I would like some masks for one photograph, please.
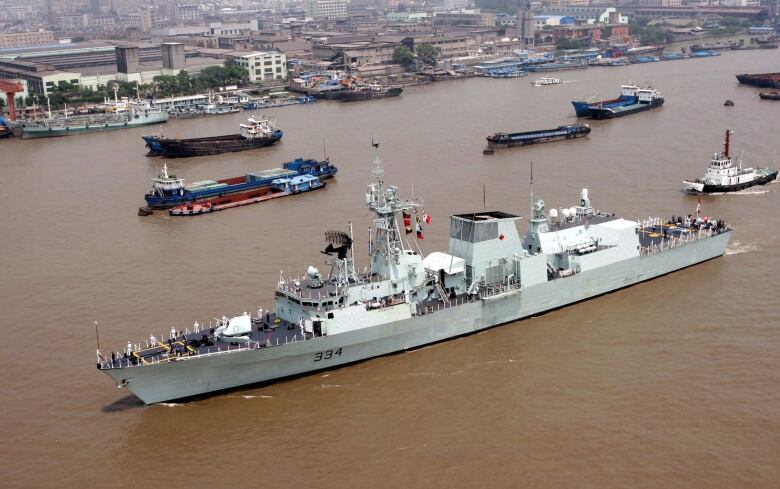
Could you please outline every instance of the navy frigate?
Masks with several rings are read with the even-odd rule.
[[[451,216],[448,252],[430,252],[426,257],[398,224],[399,211],[406,217],[421,203],[401,198],[398,187],[384,184],[384,167],[377,155],[373,168],[373,179],[365,195],[365,206],[374,214],[366,268],[359,274],[356,267],[351,230],[326,232],[329,273],[324,274],[311,265],[302,277],[279,276],[273,309],[219,318],[178,331],[174,327],[164,339],[152,336],[142,344],[128,343],[125,350],[106,353],[97,350],[97,368],[147,404],[182,399],[340,366],[465,335],[518,320],[643,282],[723,255],[733,230],[723,221],[693,215],[629,220],[593,208],[586,188],[580,192],[579,206],[546,209],[543,200],[532,201],[531,217],[522,236],[519,230],[520,216],[500,211],[482,211]]]

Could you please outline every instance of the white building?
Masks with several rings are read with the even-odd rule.
[[[283,79],[287,78],[286,55],[275,51],[270,51],[266,52],[255,52],[242,55],[234,58],[237,63],[248,71],[250,82],[254,83],[261,82],[271,79]]]
[[[306,14],[314,18],[325,18],[329,20],[345,20],[347,17],[347,8],[348,0],[307,0],[306,7]]]

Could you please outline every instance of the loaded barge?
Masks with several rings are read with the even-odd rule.
[[[300,175],[298,176],[286,177],[273,180],[269,186],[265,186],[251,191],[236,193],[210,199],[203,202],[184,204],[171,208],[168,213],[173,216],[188,216],[204,214],[236,207],[257,203],[276,198],[284,197],[323,188],[325,183],[313,175]]]
[[[322,161],[298,158],[291,162],[286,162],[279,168],[247,173],[241,176],[219,180],[208,180],[196,182],[189,185],[184,185],[184,179],[168,173],[167,165],[163,165],[161,172],[152,179],[152,189],[144,196],[149,209],[167,209],[184,204],[203,203],[210,199],[225,197],[230,195],[257,191],[260,189],[272,186],[275,180],[303,176],[310,176],[323,180],[334,176],[338,170],[327,159]]]
[[[263,147],[270,145],[282,139],[283,132],[275,128],[272,122],[264,118],[259,119],[249,118],[246,124],[240,124],[240,133],[220,136],[185,139],[169,139],[162,135],[151,135],[141,136],[149,150],[146,156],[186,157],[212,155],[230,152],[234,152]]]
[[[780,88],[780,73],[764,73],[762,74],[738,74],[736,77],[740,83],[763,88]]]
[[[597,120],[621,117],[643,111],[650,110],[662,106],[665,100],[657,90],[651,88],[643,89],[640,88],[635,90],[635,99],[630,101],[620,102],[619,99],[605,102],[587,105],[587,108],[583,107],[581,102],[573,102],[574,107],[578,117],[586,117]]]
[[[488,142],[487,147],[483,150],[483,154],[493,154],[495,149],[499,149],[524,146],[533,144],[557,141],[583,137],[589,134],[591,130],[588,125],[580,123],[569,125],[564,125],[553,129],[515,133],[497,133],[486,138]]]
[[[589,117],[593,108],[609,108],[620,107],[630,105],[637,103],[637,91],[641,88],[635,85],[621,85],[621,93],[618,98],[593,102],[587,101],[572,101],[577,117]]]

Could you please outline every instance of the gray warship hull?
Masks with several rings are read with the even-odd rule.
[[[326,335],[268,348],[246,348],[242,351],[222,351],[176,361],[140,367],[100,369],[115,380],[118,386],[125,387],[147,404],[187,398],[238,387],[304,374],[420,347],[533,316],[637,284],[723,255],[731,235],[730,229],[714,236],[690,242],[678,247],[633,257],[569,276],[483,298],[456,297],[447,302],[440,302],[428,308],[422,313],[411,303],[401,303],[370,312],[379,315],[376,325],[330,336]]]

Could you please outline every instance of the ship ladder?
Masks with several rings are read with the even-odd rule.
[[[446,306],[449,306],[449,299],[445,291],[439,282],[436,282],[435,285],[437,291],[441,297]]]

